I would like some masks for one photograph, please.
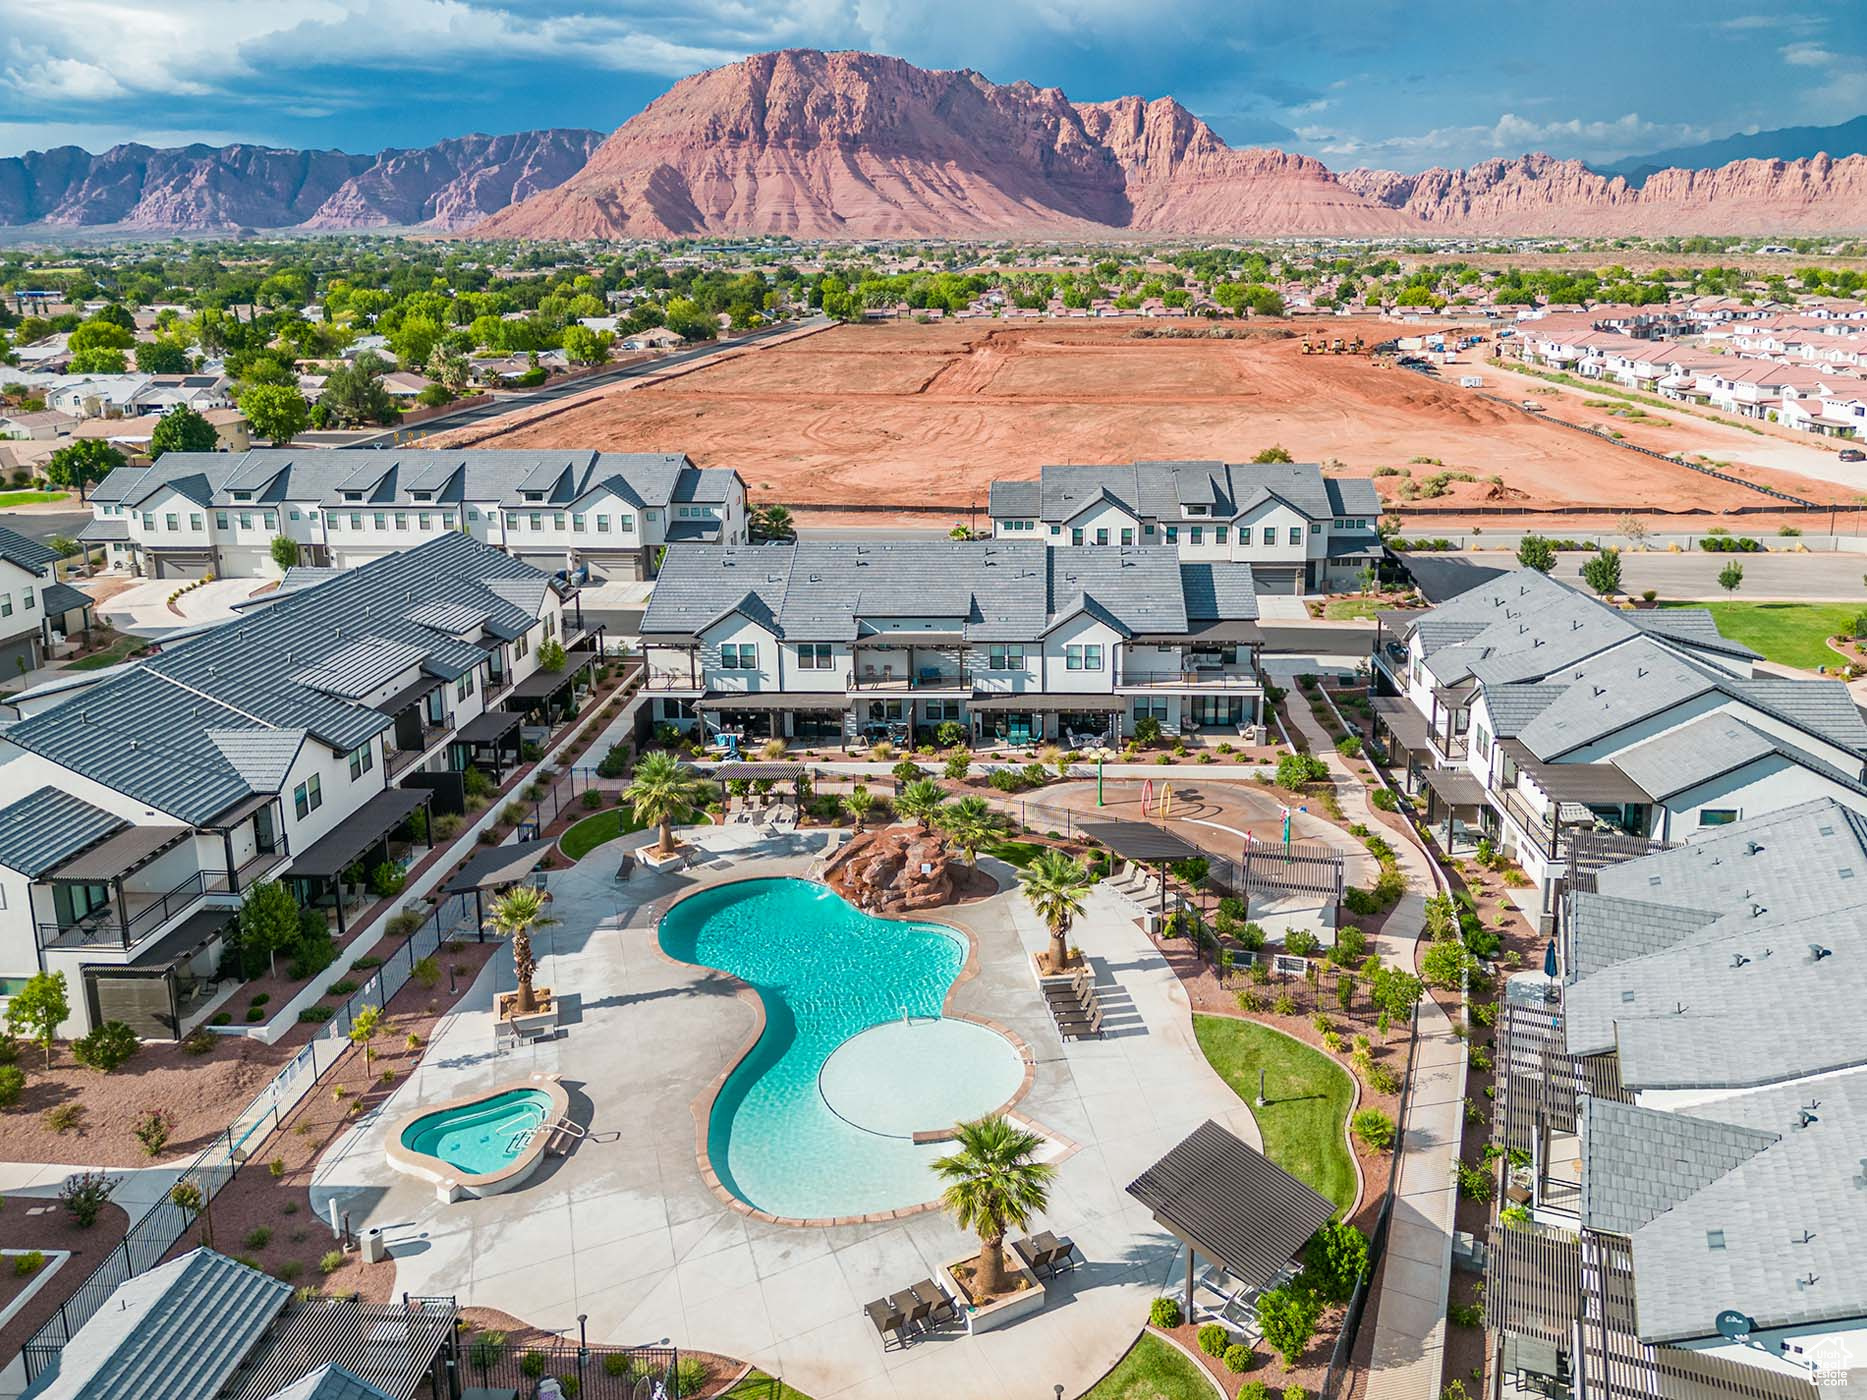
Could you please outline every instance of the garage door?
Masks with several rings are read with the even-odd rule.
[[[1300,567],[1269,567],[1262,565],[1253,565],[1253,578],[1257,592],[1284,595],[1301,595],[1303,573]]]
[[[580,555],[580,563],[589,569],[591,582],[598,583],[609,581],[639,581],[642,577],[642,560],[639,551],[624,553],[594,555],[588,554]]]
[[[195,580],[203,577],[211,570],[211,558],[204,554],[169,554],[151,551],[150,556],[152,577],[160,579]]]

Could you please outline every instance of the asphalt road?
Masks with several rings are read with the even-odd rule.
[[[1716,579],[1728,562],[1741,563],[1745,574],[1740,588],[1733,596],[1739,600],[1784,599],[1803,601],[1867,601],[1867,554],[1842,552],[1749,554],[1673,553],[1623,553],[1622,560],[1623,591],[1634,594],[1653,588],[1662,599],[1720,599],[1727,596]],[[1587,555],[1561,554],[1554,576],[1580,585],[1580,569]],[[1514,563],[1507,555],[1475,556],[1487,563]]]
[[[792,333],[804,327],[828,323],[819,316],[803,322],[778,324],[724,341],[707,342],[661,358],[631,363],[597,374],[545,386],[529,393],[497,396],[491,403],[476,405],[428,419],[409,429],[392,429],[347,443],[351,448],[409,446],[434,433],[459,429],[521,410],[573,397],[618,381],[664,371],[746,345]]]

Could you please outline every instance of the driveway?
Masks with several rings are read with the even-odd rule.
[[[177,599],[173,610],[167,602],[171,595],[187,585],[185,580],[167,579],[137,581],[96,607],[99,618],[122,631],[157,637],[181,628],[222,621],[234,616],[234,605],[270,587],[270,581],[251,579],[221,579],[189,589]]]
[[[465,1305],[496,1307],[544,1328],[570,1328],[586,1312],[591,1337],[610,1343],[671,1340],[758,1363],[811,1395],[943,1399],[956,1394],[1079,1395],[1122,1355],[1173,1273],[1179,1246],[1123,1188],[1207,1117],[1258,1143],[1249,1109],[1207,1066],[1194,1041],[1186,997],[1172,972],[1107,891],[1095,890],[1073,934],[1096,970],[1112,1033],[1101,1041],[1061,1044],[1035,988],[1028,956],[1046,942],[1044,929],[1013,890],[946,912],[975,935],[980,975],[959,983],[953,1006],[1012,1028],[1034,1051],[1035,1081],[1014,1112],[1052,1137],[1059,1171],[1043,1226],[1074,1237],[1084,1262],[1049,1286],[1046,1311],[1006,1329],[972,1338],[953,1328],[886,1354],[861,1308],[977,1248],[942,1213],[922,1212],[884,1223],[817,1228],[763,1223],[727,1206],[703,1182],[696,1158],[695,1096],[734,1063],[756,1023],[754,1008],[717,974],[671,962],[658,952],[655,921],[675,894],[724,879],[809,872],[820,838],[815,832],[765,843],[745,828],[694,832],[713,856],[699,871],[613,881],[617,846],[549,879],[558,920],[539,940],[540,982],[581,995],[581,1020],[561,1039],[495,1057],[492,1048],[492,990],[513,985],[509,955],[494,959],[467,1001],[438,1028],[419,1071],[321,1162],[311,1196],[321,1214],[339,1197],[359,1225],[383,1225],[398,1263],[396,1290],[452,1293]],[[513,1194],[441,1205],[426,1187],[387,1168],[382,1145],[390,1124],[423,1103],[519,1079],[534,1070],[561,1073],[590,1136]],[[1003,883],[1010,869],[986,862]]]

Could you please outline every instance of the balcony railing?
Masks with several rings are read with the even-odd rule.
[[[1537,813],[1528,801],[1514,788],[1501,793],[1503,811],[1537,848],[1546,860],[1556,859],[1558,834],[1551,816]]]
[[[692,694],[702,694],[706,688],[704,677],[697,671],[691,675],[685,671],[678,671],[650,669],[645,672],[642,685],[643,689],[656,692],[684,692]]]
[[[1255,673],[1245,669],[1220,667],[1173,670],[1155,670],[1123,667],[1119,674],[1115,685],[1125,688],[1148,687],[1178,688],[1195,686],[1203,689],[1253,691],[1261,689],[1261,680]]]
[[[851,673],[848,677],[848,689],[860,691],[900,691],[969,692],[973,687],[970,676],[957,672],[935,670],[931,668],[910,674],[895,674],[890,669],[879,672]]]

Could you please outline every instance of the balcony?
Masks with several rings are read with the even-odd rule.
[[[1119,671],[1115,684],[1117,690],[1146,690],[1151,689],[1174,690],[1197,689],[1203,691],[1256,692],[1262,689],[1260,677],[1248,668],[1219,666],[1184,669],[1149,669],[1124,667]]]
[[[289,861],[289,854],[282,844],[278,850],[256,854],[233,871],[198,870],[168,890],[152,891],[117,886],[114,898],[72,923],[41,922],[36,925],[39,945],[44,948],[115,947],[129,949],[214,896],[238,896],[241,891],[277,872]]]
[[[971,677],[961,672],[928,667],[909,673],[904,670],[899,675],[894,667],[873,668],[865,666],[861,673],[852,671],[847,678],[847,688],[852,691],[871,692],[885,692],[970,693],[973,687]]]
[[[388,773],[393,778],[416,764],[451,732],[452,725],[444,724],[423,724],[416,735],[409,736],[416,741],[402,747],[403,737],[398,729],[396,736],[398,746],[385,749],[385,762]]]
[[[1505,814],[1536,848],[1546,862],[1556,859],[1558,835],[1552,813],[1539,814],[1517,789],[1505,790],[1501,795],[1501,805]]]

